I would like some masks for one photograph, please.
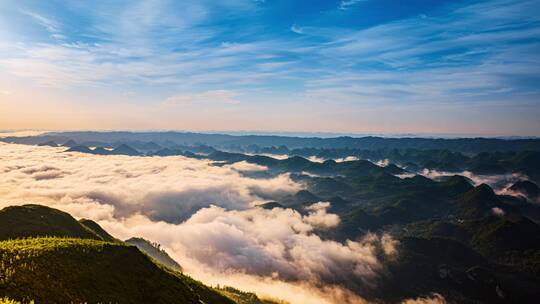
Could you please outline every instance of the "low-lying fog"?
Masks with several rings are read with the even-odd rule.
[[[62,152],[66,149],[0,143],[0,206],[34,203],[47,205],[66,211],[79,218],[89,218],[95,220],[114,236],[121,239],[138,236],[160,243],[183,267],[186,273],[209,284],[229,285],[263,295],[273,296],[296,303],[352,303],[364,301],[346,289],[328,282],[358,282],[370,287],[382,267],[375,253],[375,247],[384,248],[384,254],[390,256],[396,254],[395,241],[386,235],[369,234],[360,239],[340,243],[320,238],[316,232],[335,227],[340,221],[339,216],[327,212],[330,203],[322,202],[310,206],[307,214],[302,215],[291,209],[266,210],[255,206],[266,201],[268,197],[278,197],[298,191],[303,187],[284,174],[270,179],[256,179],[243,176],[239,171],[265,170],[265,167],[244,163],[214,167],[209,161],[192,159],[179,156],[165,157],[104,156]]]

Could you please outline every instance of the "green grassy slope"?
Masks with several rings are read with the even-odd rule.
[[[181,271],[182,267],[173,259],[167,254],[167,252],[162,249],[156,244],[154,244],[147,240],[142,238],[131,238],[125,241],[125,242],[131,245],[135,246],[140,250],[148,255],[154,259],[158,262],[172,269],[177,271]]]
[[[83,219],[79,220],[79,223],[93,231],[96,234],[103,240],[105,241],[114,242],[119,241],[112,236],[94,221],[87,219]]]
[[[85,226],[76,221],[72,216],[59,210],[39,205],[25,205],[23,206],[11,206],[0,210],[0,240],[30,237],[47,236],[52,236],[67,237],[102,240],[102,238]]]
[[[120,243],[113,243],[87,239],[61,238],[34,238],[4,241],[0,242],[0,296],[23,301],[34,300],[38,303],[94,303],[98,302],[109,303],[234,303],[232,301],[210,288],[186,276],[155,264],[148,256],[142,253],[135,247]]]

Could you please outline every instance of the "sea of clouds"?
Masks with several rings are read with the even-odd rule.
[[[523,174],[519,173],[495,174],[476,174],[470,171],[454,172],[443,171],[424,169],[418,173],[431,179],[438,180],[442,178],[451,176],[456,175],[460,175],[466,177],[470,180],[472,184],[476,186],[482,184],[486,184],[490,186],[499,194],[503,194],[504,190],[519,181],[528,180],[528,177]]]
[[[78,218],[89,218],[96,221],[117,238],[123,239],[138,236],[160,243],[182,266],[186,273],[209,284],[227,285],[296,303],[364,303],[363,298],[350,291],[376,288],[378,276],[382,270],[381,258],[391,258],[397,254],[397,242],[387,235],[369,234],[358,240],[349,240],[343,243],[322,239],[317,233],[336,227],[341,219],[328,211],[330,203],[320,202],[307,207],[305,215],[291,209],[274,208],[270,211],[256,206],[271,199],[300,191],[303,186],[291,180],[288,173],[270,178],[250,178],[241,172],[264,171],[265,167],[242,162],[231,165],[216,166],[211,161],[186,158],[181,156],[160,157],[106,156],[63,152],[64,148],[43,147],[0,143],[0,207],[32,203],[43,204],[66,211]]]

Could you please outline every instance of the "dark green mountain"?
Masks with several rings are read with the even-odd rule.
[[[131,238],[125,241],[125,242],[131,245],[135,246],[140,250],[148,255],[163,265],[177,271],[182,271],[182,267],[173,259],[169,256],[165,250],[161,249],[159,244],[155,244],[149,241],[142,238]]]
[[[457,216],[464,218],[478,218],[489,215],[493,213],[493,208],[499,208],[505,212],[508,212],[514,209],[514,208],[505,204],[497,197],[492,189],[487,184],[482,184],[464,193],[457,203]]]
[[[74,147],[78,145],[74,140],[71,139],[67,141],[61,146],[68,147]]]
[[[540,189],[535,183],[528,181],[520,181],[513,184],[510,188],[510,190],[520,193],[524,195],[528,198],[533,200],[540,196]]]
[[[186,276],[155,264],[148,256],[140,252],[136,247],[118,243],[113,243],[87,239],[59,238],[34,238],[0,242],[0,256],[2,260],[2,279],[0,283],[0,296],[23,301],[34,300],[38,303],[198,303],[234,303],[217,292]]]
[[[64,152],[77,152],[84,153],[93,154],[93,150],[85,146],[77,145],[79,146],[75,146],[71,147]]]
[[[85,239],[104,240],[99,235],[89,228],[77,221],[67,213],[51,208],[39,205],[24,205],[18,206],[6,207],[0,211],[0,240],[4,240],[20,238],[53,236]]]
[[[529,219],[520,215],[509,215],[501,217],[492,216],[471,222],[464,225],[472,236],[471,241],[474,247],[488,256],[497,256],[509,251],[540,250],[540,226]]]
[[[122,144],[110,151],[110,154],[117,155],[124,155],[133,156],[140,155],[140,153],[138,151],[126,144]]]
[[[109,242],[114,242],[118,241],[94,221],[87,219],[83,219],[79,220],[79,224],[80,223],[91,230],[96,234],[103,240]]]
[[[276,202],[270,202],[259,205],[259,207],[270,210],[276,208],[285,208],[284,206]]]
[[[444,187],[445,191],[452,196],[456,196],[466,192],[474,188],[469,180],[465,177],[459,175],[455,175],[443,181],[442,180],[441,186]]]

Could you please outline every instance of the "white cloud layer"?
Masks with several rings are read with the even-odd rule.
[[[256,164],[250,163],[246,161],[239,161],[241,162],[236,162],[232,164],[224,166],[241,172],[257,172],[264,171],[268,170],[268,167]]]
[[[336,162],[354,161],[359,160],[360,159],[356,156],[346,156],[348,157],[340,158],[335,159]]]
[[[475,174],[471,171],[455,172],[441,171],[435,170],[425,169],[418,173],[424,176],[436,180],[445,177],[457,175],[461,175],[466,177],[471,180],[474,185],[479,185],[483,183],[487,184],[499,192],[506,188],[510,186],[514,183],[521,180],[529,180],[525,175],[517,173],[499,174],[491,174],[485,175]]]
[[[0,143],[0,207],[17,204],[34,203],[47,205],[67,211],[76,216],[95,220],[114,236],[122,239],[139,236],[158,242],[182,265],[187,273],[210,284],[225,284],[267,296],[279,297],[293,303],[362,303],[363,299],[349,290],[359,291],[375,287],[382,267],[379,252],[385,257],[396,255],[396,242],[386,235],[367,234],[363,239],[342,243],[321,239],[316,233],[321,230],[331,229],[338,225],[340,220],[338,216],[327,212],[330,203],[320,202],[307,207],[305,216],[291,209],[276,208],[268,210],[254,206],[265,201],[262,197],[275,197],[300,190],[301,186],[285,175],[267,179],[256,179],[243,176],[235,166],[214,166],[208,161],[179,157],[155,157],[105,156],[61,152],[65,149]]]
[[[254,179],[245,177],[232,167],[212,166],[209,161],[191,159],[179,156],[173,157],[151,157],[99,156],[74,153],[59,153],[66,148],[41,147],[5,144],[1,144],[1,158],[2,186],[0,194],[3,199],[2,204],[16,204],[30,202],[53,204],[68,202],[75,203],[82,201],[114,206],[114,216],[119,217],[140,213],[153,219],[171,222],[180,222],[199,209],[213,204],[232,209],[244,209],[265,201],[260,197],[277,196],[300,190],[300,185],[289,179],[288,175],[282,175],[269,179]]]
[[[336,227],[340,222],[340,218],[336,215],[327,213],[327,209],[331,207],[329,202],[318,202],[307,207],[306,209],[310,211],[308,215],[304,218],[306,222],[315,227],[323,229],[328,229]]]
[[[117,237],[126,238],[134,234],[158,241],[179,261],[187,272],[206,282],[232,285],[238,288],[255,291],[264,296],[276,296],[293,303],[363,303],[362,298],[335,284],[358,290],[375,287],[379,273],[382,269],[381,263],[376,255],[377,248],[381,248],[384,253],[390,257],[396,254],[396,242],[386,235],[367,234],[362,240],[341,243],[323,240],[313,233],[321,222],[311,223],[311,215],[304,216],[290,209],[275,208],[271,210],[259,208],[228,211],[220,207],[212,206],[200,210],[184,223],[176,224],[161,222],[154,222],[143,216],[134,216],[123,221],[111,220],[103,220],[98,222]]]

